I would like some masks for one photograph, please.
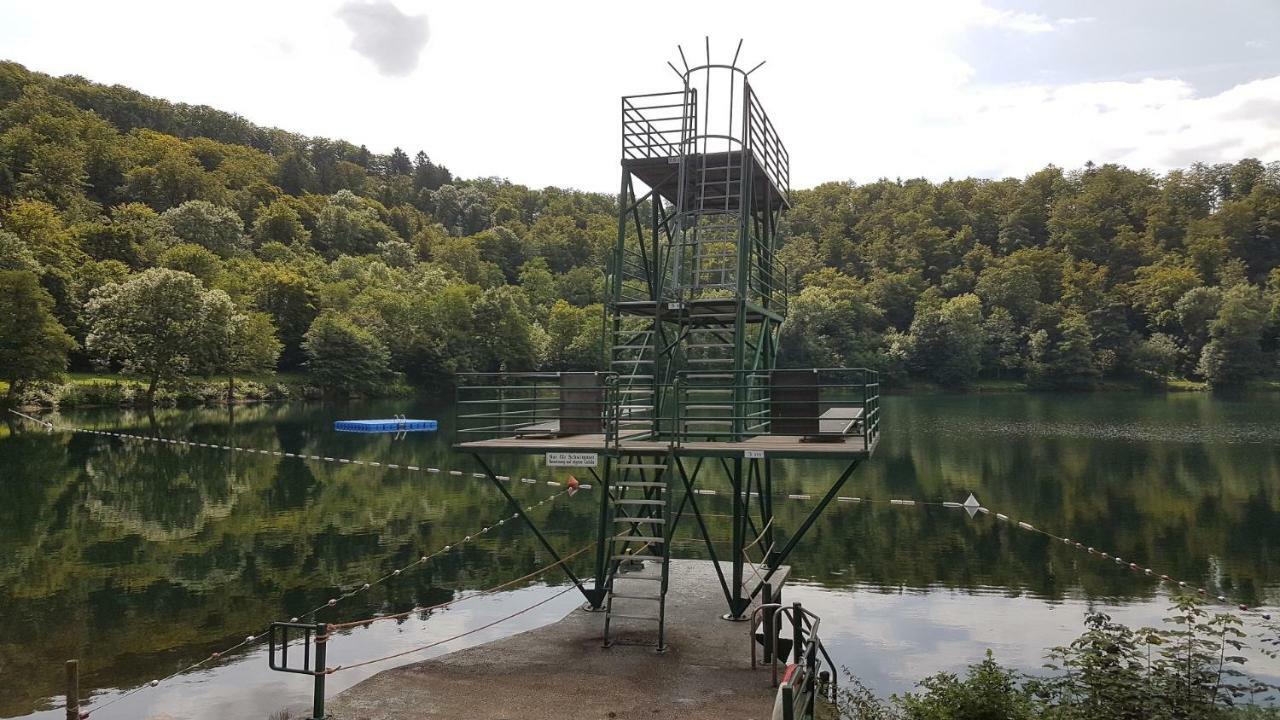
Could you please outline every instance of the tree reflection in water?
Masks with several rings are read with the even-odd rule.
[[[56,669],[66,657],[80,657],[86,687],[129,687],[196,660],[266,624],[316,605],[334,593],[488,525],[507,512],[498,492],[479,480],[168,445],[128,443],[84,435],[51,434],[12,424],[0,428],[0,618],[0,666],[10,690],[0,694],[0,716],[24,715],[60,691]],[[1271,420],[1275,398],[1226,399],[1197,394],[1154,396],[1127,394],[886,397],[884,438],[878,456],[855,474],[843,495],[961,501],[970,490],[991,508],[1178,577],[1197,580],[1241,603],[1272,603],[1280,542],[1280,425]],[[1137,602],[1155,597],[1157,582],[1081,556],[1046,539],[944,508],[836,504],[820,519],[792,559],[796,578],[835,591],[947,588],[972,593],[977,604],[992,591],[1054,600],[1075,597]],[[438,435],[391,436],[334,434],[332,419],[392,415],[451,418],[448,407],[382,402],[343,406],[295,404],[214,410],[80,411],[60,418],[66,423],[300,453],[472,470],[469,458],[449,452],[447,421]],[[523,574],[546,560],[520,523],[509,524],[334,611],[335,620],[441,602],[459,588],[477,589]],[[559,547],[579,547],[593,538],[595,506],[587,492],[544,509],[544,525]],[[820,494],[837,470],[820,462],[780,462],[774,479],[778,492]],[[496,458],[500,473],[549,478],[540,458]],[[781,543],[809,509],[809,501],[776,502]],[[726,497],[699,497],[705,512],[723,517],[731,511]],[[547,487],[515,484],[522,500],[542,498]],[[712,535],[729,538],[727,517],[710,518]],[[702,557],[698,544],[681,542],[676,555]],[[728,487],[724,479],[704,472],[707,488]]]

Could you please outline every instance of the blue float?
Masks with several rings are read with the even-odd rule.
[[[438,421],[432,420],[397,418],[389,419],[349,420],[334,421],[334,430],[342,432],[376,433],[393,432],[435,432],[438,428]]]

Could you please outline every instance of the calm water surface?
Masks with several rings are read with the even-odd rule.
[[[274,619],[286,618],[509,515],[499,492],[481,480],[154,444],[141,445],[10,424],[0,434],[0,717],[60,718],[62,661],[80,657],[83,683],[98,704],[230,645]],[[892,397],[884,401],[885,435],[878,455],[856,473],[842,495],[960,501],[971,491],[990,508],[1250,603],[1280,604],[1280,398],[1221,399],[1198,394],[1159,396],[1115,394]],[[1046,647],[1073,639],[1087,610],[1102,608],[1130,624],[1158,624],[1169,599],[1151,580],[986,518],[940,508],[841,504],[831,506],[796,551],[790,595],[823,615],[824,639],[836,657],[878,691],[894,693],[935,670],[959,670],[991,648],[1007,663],[1035,672]],[[450,418],[450,409],[417,401],[344,405],[285,405],[223,410],[69,411],[52,419],[69,424],[292,452],[474,471],[470,458],[449,452],[446,432],[401,438],[333,433],[334,419],[389,416]],[[269,672],[263,647],[241,651],[220,664],[138,692],[94,718],[260,718],[309,698],[308,678]],[[524,526],[513,523],[334,610],[328,620],[344,620],[432,604],[501,583],[550,562]],[[535,581],[509,592],[472,598],[441,613],[351,631],[333,642],[329,662],[345,664],[418,646],[486,623],[560,591]],[[594,531],[592,493],[579,493],[537,511],[553,543],[570,552],[591,542]],[[397,662],[413,661],[553,621],[581,602],[569,593],[516,620]],[[774,474],[780,493],[820,493],[841,468],[793,460]],[[495,466],[503,474],[562,479],[535,459],[502,457]],[[796,527],[811,503],[789,499],[776,506],[782,528]],[[395,663],[390,662],[330,676],[333,693]],[[553,492],[545,486],[517,484],[512,489],[526,505]],[[1251,671],[1275,679],[1280,665],[1254,656]],[[706,497],[704,512],[729,513],[725,499]],[[702,557],[698,545],[679,541],[676,556]],[[728,539],[730,528],[723,517],[712,519],[712,534]]]

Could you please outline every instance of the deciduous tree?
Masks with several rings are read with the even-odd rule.
[[[54,380],[66,370],[68,354],[76,344],[52,314],[53,299],[40,285],[35,273],[22,270],[0,270],[0,376],[9,382],[8,399],[13,402],[27,382],[38,380]]]
[[[1242,283],[1226,291],[1223,296],[1221,308],[1210,328],[1210,340],[1201,353],[1198,370],[1214,388],[1238,387],[1256,375],[1264,360],[1260,343],[1266,319],[1266,306],[1259,288]]]
[[[225,335],[225,330],[215,325],[226,320],[225,315],[216,311],[226,294],[206,291],[197,278],[187,273],[168,269],[154,268],[129,278],[126,282],[108,284],[94,291],[86,309],[90,326],[86,347],[95,360],[106,366],[118,366],[124,371],[141,375],[147,380],[146,399],[151,402],[160,383],[177,378],[201,367],[210,352],[209,339]]]
[[[317,316],[305,336],[302,346],[307,358],[306,367],[315,382],[330,393],[365,393],[375,391],[391,376],[388,348],[370,331],[361,326],[350,318],[333,311],[326,311]]]

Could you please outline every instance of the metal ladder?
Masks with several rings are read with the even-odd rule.
[[[682,391],[685,397],[684,412],[680,433],[685,437],[718,436],[732,432],[735,412],[734,386],[735,380],[736,315],[732,313],[696,313],[690,315],[691,325],[686,331],[685,349],[687,356],[687,371],[684,375]]]
[[[614,467],[620,479],[612,483],[610,501],[612,535],[610,541],[610,558],[604,626],[604,647],[610,647],[617,642],[610,636],[614,619],[656,623],[658,652],[665,651],[665,600],[669,576],[669,528],[667,522],[670,458],[635,455],[624,455]]]
[[[618,380],[617,391],[619,396],[618,411],[615,423],[618,437],[637,435],[652,427],[655,414],[655,392],[654,377],[656,369],[655,331],[651,322],[647,328],[622,327],[614,331],[611,346],[611,370],[617,374]]]
[[[737,413],[734,385],[742,380],[733,371],[737,369],[737,313],[730,303],[715,301],[732,299],[738,290],[739,244],[742,231],[739,198],[742,186],[743,154],[728,154],[714,166],[709,163],[704,140],[704,154],[699,157],[691,196],[693,211],[687,216],[684,237],[686,244],[684,283],[681,289],[688,312],[683,337],[686,371],[683,378],[684,414],[677,432],[685,438],[723,439],[734,432]]]

